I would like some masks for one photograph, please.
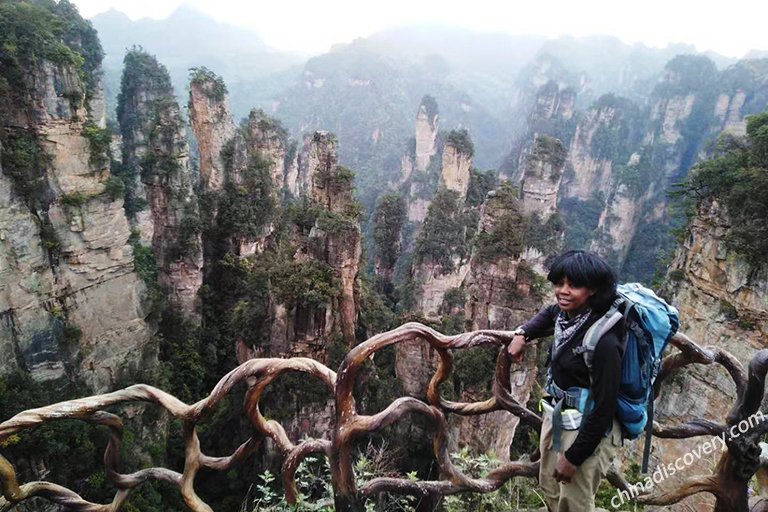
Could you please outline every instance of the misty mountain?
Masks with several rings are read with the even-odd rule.
[[[232,112],[236,119],[244,118],[253,107],[279,117],[294,136],[326,129],[339,135],[339,161],[357,171],[361,195],[376,194],[380,184],[399,172],[400,159],[414,134],[413,117],[424,95],[433,96],[440,107],[440,126],[442,130],[466,129],[475,144],[474,164],[482,169],[497,168],[509,152],[512,142],[520,136],[539,88],[551,80],[578,93],[578,108],[585,109],[605,93],[613,93],[643,104],[663,77],[664,66],[678,53],[696,53],[693,46],[678,44],[659,49],[627,44],[609,36],[565,37],[549,40],[542,36],[484,33],[449,27],[417,26],[380,31],[350,43],[335,45],[329,52],[308,59],[269,48],[254,31],[219,22],[185,4],[164,20],[132,20],[114,10],[92,18],[107,54],[105,61],[108,98],[115,98],[124,51],[137,43],[153,54],[169,69],[179,100],[186,104],[185,90],[189,67],[205,66],[222,76],[227,84]],[[720,69],[735,61],[714,54],[708,55]]]
[[[258,33],[252,30],[227,23],[220,23],[208,15],[187,4],[182,4],[167,18],[160,20],[146,18],[133,21],[125,14],[114,9],[96,16],[90,20],[97,31],[106,55],[104,60],[106,91],[111,106],[117,93],[125,52],[135,45],[141,46],[168,68],[178,97],[186,104],[185,89],[188,79],[189,68],[204,66],[214,70],[226,79],[229,86],[242,82],[260,85],[253,90],[246,86],[251,93],[249,109],[254,106],[268,106],[271,102],[271,97],[288,83],[288,79],[281,79],[292,66],[300,65],[306,60],[305,56],[276,50],[266,45]],[[262,80],[269,75],[269,80]]]
[[[754,50],[750,50],[745,56],[744,59],[759,59],[768,58],[768,50],[760,50],[752,49]]]

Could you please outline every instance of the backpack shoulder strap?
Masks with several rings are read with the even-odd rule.
[[[575,354],[583,354],[585,362],[589,371],[590,380],[592,380],[592,366],[596,346],[602,337],[624,318],[624,314],[620,310],[620,306],[628,301],[625,297],[619,296],[614,302],[606,313],[600,318],[590,327],[585,335],[581,345],[573,349]],[[625,309],[628,310],[629,306]]]

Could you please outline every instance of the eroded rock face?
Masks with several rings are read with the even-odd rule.
[[[157,364],[146,319],[145,286],[135,272],[132,248],[127,242],[130,232],[120,199],[113,201],[104,189],[110,174],[108,163],[94,163],[88,139],[82,135],[86,114],[84,104],[70,101],[74,94],[84,95],[78,74],[70,67],[41,61],[33,74],[35,124],[22,126],[37,131],[43,150],[52,157],[43,171],[47,210],[29,206],[40,202],[40,197],[26,196],[12,179],[0,172],[0,316],[5,327],[0,334],[0,375],[15,369],[18,361],[38,381],[66,376],[84,381],[96,393],[104,392],[132,371],[150,368]],[[92,120],[104,119],[103,104],[90,103]],[[75,329],[80,332],[76,337],[70,333]]]
[[[746,368],[755,353],[765,347],[764,334],[768,328],[768,275],[753,268],[725,248],[725,238],[729,228],[728,220],[717,202],[708,201],[700,205],[698,214],[688,228],[685,242],[678,250],[670,267],[664,292],[679,310],[681,323],[679,330],[701,345],[722,348],[734,355]],[[723,423],[736,398],[737,390],[731,378],[720,365],[713,364],[708,366],[692,365],[677,371],[664,382],[661,395],[656,402],[656,418],[661,423],[675,424],[701,418]],[[683,440],[653,438],[651,471],[654,464],[669,464],[712,438],[701,437]],[[680,474],[665,480],[658,486],[662,491],[677,488],[684,479],[697,475],[709,474],[720,454],[719,445],[715,452],[695,462]],[[715,500],[708,495],[701,494],[662,510],[682,511],[711,508]],[[639,461],[642,455],[643,442],[637,441],[626,448],[624,458]]]
[[[436,111],[436,104],[433,99],[432,102],[435,106],[430,109],[423,99],[416,117],[415,137],[416,141],[415,160],[415,169],[421,171],[426,170],[429,165],[431,159],[437,152],[436,142],[439,126],[438,119],[439,117]]]
[[[83,85],[74,66],[68,65],[58,65],[48,60],[40,60],[31,77],[33,102],[34,119],[33,123],[37,125],[43,125],[55,120],[69,120],[78,116],[83,117],[84,110],[83,103],[85,92]]]
[[[512,144],[512,150],[505,160],[500,169],[500,178],[509,180],[518,185],[524,178],[530,157],[534,152],[537,138],[541,135],[552,135],[556,138],[562,138],[566,143],[571,134],[571,128],[567,128],[573,115],[577,93],[572,87],[568,87],[554,80],[548,80],[538,85],[522,133]]]
[[[412,222],[423,222],[426,216],[430,201],[424,198],[416,198],[409,201],[408,208],[408,220]]]
[[[466,198],[467,192],[469,186],[470,172],[472,162],[471,155],[450,143],[447,141],[443,148],[442,159],[441,186],[449,190],[453,190],[458,192],[462,200]]]
[[[126,57],[118,115],[123,137],[123,164],[135,174],[135,182],[129,185],[131,192],[128,199],[132,201],[146,201],[147,208],[139,212],[132,221],[133,228],[140,230],[141,240],[151,246],[157,260],[159,281],[170,290],[168,297],[169,305],[184,316],[195,322],[200,321],[200,306],[197,293],[202,283],[202,269],[203,265],[201,229],[195,183],[189,160],[189,150],[183,121],[180,116],[180,108],[174,98],[168,71],[151,56],[140,52],[129,52]]]
[[[221,190],[224,180],[225,164],[222,157],[222,150],[227,142],[234,137],[236,128],[229,108],[226,94],[219,100],[216,95],[217,84],[212,80],[192,81],[190,85],[190,121],[197,140],[199,155],[199,165],[200,183],[203,190]]]
[[[611,108],[604,109],[589,109],[577,127],[569,149],[568,160],[572,175],[567,181],[565,189],[566,197],[574,197],[584,200],[588,200],[597,192],[607,193],[610,189],[611,181],[612,161],[608,159],[600,159],[593,154],[592,148],[595,135],[600,127],[610,125],[615,116],[615,109]]]
[[[262,110],[251,110],[248,121],[248,151],[249,157],[256,152],[269,162],[270,175],[273,182],[273,195],[277,198],[285,183],[285,160],[287,148],[287,133],[272,119],[268,118]]]
[[[556,212],[558,191],[566,160],[567,150],[559,140],[542,135],[536,138],[533,153],[526,156],[524,176],[522,184],[523,205],[525,214],[536,213],[543,218],[548,218]]]
[[[661,141],[672,144],[676,143],[681,136],[679,129],[679,124],[688,119],[693,109],[696,98],[696,94],[690,94],[683,96],[676,96],[669,98],[659,99],[653,107],[651,113],[651,121],[661,120],[662,126],[659,136]]]
[[[487,260],[482,259],[476,251],[473,256],[470,274],[466,283],[468,292],[467,303],[467,318],[471,322],[472,330],[487,329],[512,330],[521,325],[533,316],[547,299],[554,298],[548,288],[540,289],[546,272],[544,265],[546,257],[539,251],[533,248],[525,248],[517,258],[503,257]],[[520,217],[524,209],[524,201],[514,200],[491,193],[482,207],[478,233],[491,234],[508,216]]]
[[[428,319],[439,319],[442,315],[441,308],[446,291],[453,288],[458,288],[462,285],[470,270],[470,266],[468,261],[463,262],[455,257],[453,271],[444,274],[442,265],[431,263],[425,263],[415,268],[413,277],[420,285],[421,293],[417,302],[416,309],[424,314]]]
[[[289,308],[275,300],[272,301],[273,320],[270,343],[272,347],[284,347],[293,355],[303,354],[323,359],[324,347],[317,344],[319,340],[327,340],[337,332],[348,342],[353,341],[357,319],[360,270],[360,260],[362,253],[361,234],[358,220],[349,216],[350,209],[353,205],[353,173],[348,169],[338,165],[337,144],[335,136],[327,132],[317,132],[303,140],[305,145],[301,148],[294,185],[297,197],[309,199],[327,213],[319,217],[309,233],[308,240],[295,236],[293,241],[299,248],[294,258],[298,260],[313,259],[331,267],[341,286],[339,297],[333,299],[328,307],[299,307]]]
[[[746,122],[741,112],[746,100],[746,92],[741,87],[732,97],[726,94],[721,94],[718,99],[715,109],[715,117],[722,123],[721,130],[723,132],[738,136],[742,136],[746,135]]]
[[[329,230],[318,222],[310,235],[310,244],[317,259],[324,261],[336,270],[341,280],[341,295],[335,312],[341,316],[341,331],[345,339],[351,342],[354,338],[356,318],[358,308],[355,292],[359,284],[360,258],[362,254],[361,236],[359,223],[355,220],[342,229]],[[309,153],[308,166],[312,182],[311,197],[331,214],[345,215],[354,200],[352,193],[353,189],[350,171],[335,164],[338,160],[334,138],[326,134],[318,132],[313,139],[312,146]],[[316,252],[317,247],[324,247],[321,253]]]
[[[152,246],[158,261],[158,276],[161,283],[170,287],[169,304],[190,319],[200,320],[200,308],[197,293],[202,283],[202,273],[203,261],[197,197],[194,190],[195,185],[190,166],[187,143],[177,104],[173,103],[159,113],[159,122],[155,129],[171,135],[164,135],[160,141],[153,138],[149,151],[161,158],[169,159],[175,168],[165,177],[155,176],[145,176],[149,205],[154,221]]]

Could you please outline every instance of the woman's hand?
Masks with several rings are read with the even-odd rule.
[[[553,475],[556,481],[563,483],[570,483],[573,476],[577,469],[577,467],[568,461],[566,457],[560,453],[557,456],[557,461],[555,470]]]
[[[507,350],[513,362],[521,363],[523,356],[523,351],[525,344],[525,337],[522,335],[515,335],[512,340],[507,347]]]

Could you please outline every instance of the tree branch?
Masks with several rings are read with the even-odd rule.
[[[327,440],[308,439],[298,445],[289,453],[284,462],[282,476],[286,500],[290,504],[295,504],[298,497],[298,492],[295,477],[296,470],[300,464],[305,458],[314,453],[322,453],[330,458],[331,452],[331,443]]]
[[[703,419],[696,419],[682,424],[668,425],[662,425],[655,421],[653,424],[653,435],[660,438],[681,439],[707,435],[714,436],[719,436],[727,429],[726,425],[721,424]]]
[[[658,495],[640,495],[635,498],[638,503],[645,505],[665,506],[674,504],[692,495],[704,492],[708,492],[716,496],[721,495],[718,483],[718,477],[713,475],[693,477],[687,480],[678,488],[672,491]]]
[[[759,408],[763,398],[764,394],[766,373],[768,372],[768,349],[763,349],[756,354],[752,359],[749,366],[749,376],[744,385],[738,387],[738,396],[736,401],[728,416],[727,421],[729,425],[734,425],[754,414]]]
[[[449,495],[464,492],[480,492],[485,493],[492,492],[500,488],[508,480],[517,476],[534,477],[538,475],[539,463],[522,463],[516,462],[507,464],[490,472],[485,478],[468,480],[468,482],[463,484],[447,481],[415,481],[407,479],[389,478],[375,478],[361,486],[359,493],[363,496],[368,498],[382,492],[386,492],[424,497],[431,495]]]

